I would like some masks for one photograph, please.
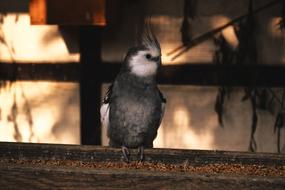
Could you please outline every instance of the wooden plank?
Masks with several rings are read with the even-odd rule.
[[[105,0],[63,0],[57,1],[59,0],[30,0],[29,9],[30,14],[31,18],[31,24],[36,25],[56,24],[59,25],[91,25],[104,26],[106,25],[105,12]]]
[[[66,145],[44,144],[14,143],[6,143],[2,142],[0,145],[0,185],[6,188],[11,189],[27,188],[28,189],[49,189],[51,188],[60,189],[128,189],[131,187],[135,189],[196,189],[202,189],[206,190],[211,189],[259,189],[263,190],[284,189],[285,185],[285,177],[229,175],[221,174],[189,173],[185,171],[173,172],[175,171],[151,171],[146,169],[126,168],[120,169],[111,167],[107,168],[80,167],[75,165],[68,166],[60,164],[53,166],[44,163],[58,160],[76,162],[121,162],[121,150],[112,148],[92,146]],[[187,160],[189,164],[199,164],[206,165],[210,163],[222,163],[227,164],[234,163],[268,165],[266,166],[285,164],[285,155],[277,154],[267,154],[240,152],[212,151],[190,150],[160,149],[146,149],[146,161],[154,164],[163,163],[172,163],[176,164],[183,163]],[[40,160],[43,164],[35,164],[38,162],[33,162],[24,164],[30,160]],[[131,150],[132,159],[136,159],[136,150]]]
[[[15,166],[5,165],[7,166],[0,165],[0,186],[10,189],[23,189],[21,188],[31,189],[109,189],[115,190],[116,189],[159,189],[163,190],[168,189],[187,189],[196,190],[200,189],[207,190],[217,189],[222,190],[234,189],[247,190],[284,190],[285,182],[284,178],[252,177],[250,181],[248,177],[227,176],[217,175],[210,176],[208,175],[195,175],[157,172],[148,173],[150,172],[126,171],[102,170],[84,170],[76,168],[69,169],[63,168],[31,167]]]
[[[242,66],[232,65],[226,66],[210,64],[198,64],[163,65],[158,76],[158,80],[160,84],[181,85],[201,85],[214,86],[219,85],[236,86],[285,87],[285,79],[284,75],[285,71],[285,67],[280,65],[258,65]],[[75,62],[73,63],[44,63],[46,64],[22,63],[14,64],[1,62],[0,65],[0,80],[11,80],[13,79],[23,81],[51,81],[74,82],[78,82],[80,78],[79,70],[80,65]],[[120,63],[104,63],[99,67],[94,68],[94,71],[98,71],[97,75],[93,74],[86,76],[87,80],[91,81],[112,82],[119,71],[120,67]]]
[[[121,161],[122,154],[120,149],[106,147],[81,145],[67,145],[45,144],[15,143],[10,143],[0,142],[0,159],[18,159],[31,160],[35,159],[48,160],[77,160],[89,162],[98,162],[107,161],[112,162]],[[155,163],[157,162],[170,164],[183,164],[187,160],[189,164],[198,165],[220,163],[234,164],[237,163],[241,164],[273,165],[285,165],[285,154],[261,153],[240,152],[220,151],[196,150],[170,149],[145,149],[145,161]],[[137,150],[131,150],[131,160],[137,160]]]
[[[184,65],[171,65],[163,67],[159,76],[159,83],[164,84],[183,84],[206,85],[214,85],[237,86],[256,86],[265,87],[281,87],[285,85],[285,78],[283,73],[285,72],[285,66],[259,65],[229,65],[229,66],[209,64],[208,65],[202,64],[193,65],[191,64],[186,64]]]

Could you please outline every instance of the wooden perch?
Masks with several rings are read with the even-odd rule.
[[[131,158],[132,162],[128,164],[121,161],[121,150],[105,147],[70,145],[41,144],[9,143],[0,143],[0,185],[9,189],[17,189],[21,188],[34,189],[45,189],[49,188],[62,189],[126,189],[130,188],[135,189],[189,189],[193,190],[198,189],[264,189],[268,190],[273,189],[284,189],[285,185],[285,155],[275,154],[217,151],[187,150],[163,149],[145,149],[145,163],[137,163],[137,150],[131,150]],[[229,173],[218,172],[218,167],[231,166],[242,168],[252,167],[256,170],[264,171],[269,170],[264,176],[256,174],[256,171],[249,175],[231,172]],[[202,170],[202,168],[212,168],[211,171]],[[277,175],[272,173],[273,169]]]

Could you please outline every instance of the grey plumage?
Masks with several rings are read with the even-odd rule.
[[[153,147],[152,143],[156,135],[160,120],[162,111],[161,104],[161,99],[156,85],[152,80],[146,81],[132,75],[120,73],[113,85],[112,93],[110,97],[110,114],[108,135],[110,138],[110,146],[125,146],[131,148],[135,148],[140,146],[149,147]]]
[[[112,85],[110,87],[104,99],[101,111],[102,124],[107,125],[107,134],[110,139],[109,144],[112,147],[122,147],[123,153],[126,160],[128,161],[128,148],[140,148],[140,160],[143,159],[143,148],[153,148],[153,142],[157,135],[157,131],[161,121],[164,111],[164,105],[166,101],[162,94],[157,87],[156,78],[157,70],[161,64],[161,52],[159,43],[149,28],[147,28],[143,36],[141,46],[130,48],[123,63],[120,71]]]

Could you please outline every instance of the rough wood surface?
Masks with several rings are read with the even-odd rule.
[[[9,189],[72,189],[180,189],[186,189],[197,190],[195,189],[211,190],[215,188],[220,190],[227,189],[240,189],[244,190],[251,189],[278,190],[284,189],[285,185],[285,181],[284,178],[274,178],[254,177],[250,178],[246,177],[224,176],[220,175],[196,175],[156,172],[151,173],[142,171],[138,172],[133,170],[124,171],[104,170],[84,170],[76,168],[65,168],[27,167],[8,166],[0,168],[0,183],[2,187],[9,187]]]
[[[97,146],[67,145],[45,144],[21,143],[12,143],[0,142],[0,158],[29,159],[36,159],[70,160],[93,161],[108,161],[112,162],[120,160],[122,155],[121,149]],[[285,154],[260,153],[240,152],[219,151],[197,150],[169,149],[145,149],[145,161],[152,162],[160,162],[172,164],[180,164],[186,161],[192,164],[199,165],[217,163],[225,163],[229,164],[234,163],[245,164],[280,165],[285,165]],[[131,160],[137,160],[137,150],[131,150]]]
[[[264,189],[268,190],[273,189],[284,189],[285,185],[285,177],[261,176],[251,176],[203,173],[191,173],[180,171],[159,171],[124,167],[120,169],[111,167],[107,168],[79,167],[75,165],[65,165],[61,164],[53,165],[48,164],[49,161],[59,160],[59,161],[100,163],[101,162],[111,162],[109,163],[121,162],[121,150],[105,147],[69,145],[42,144],[8,143],[0,143],[0,185],[9,189],[95,189],[156,189],[215,189]],[[199,166],[213,164],[235,164],[273,166],[282,166],[284,171],[285,161],[285,155],[277,154],[260,154],[241,152],[211,151],[191,150],[158,149],[146,149],[146,162],[153,163],[172,164],[176,165],[186,163],[195,166]],[[132,160],[137,160],[137,150],[131,150]],[[26,163],[32,160],[39,160],[41,164]]]

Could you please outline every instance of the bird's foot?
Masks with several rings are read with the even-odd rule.
[[[139,148],[138,146],[138,152],[139,162],[142,162],[144,159],[144,146],[140,146]]]
[[[129,163],[130,159],[130,153],[127,147],[125,146],[120,147],[122,148],[123,157],[125,162],[128,163]]]

